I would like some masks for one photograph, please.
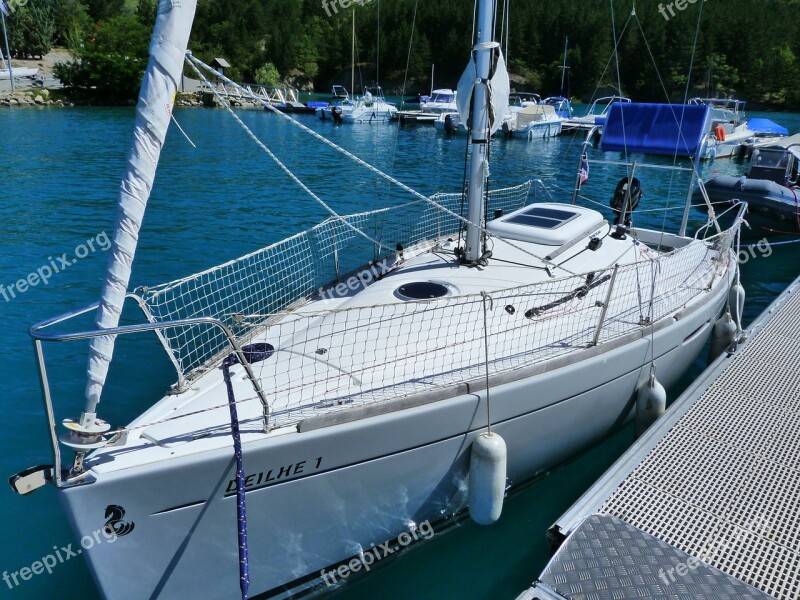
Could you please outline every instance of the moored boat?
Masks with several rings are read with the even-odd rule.
[[[624,178],[614,191],[611,224],[599,210],[576,205],[576,195],[545,203],[528,204],[529,184],[489,190],[490,134],[500,128],[507,80],[500,51],[492,40],[494,2],[481,0],[475,44],[467,71],[463,120],[472,123],[467,193],[428,196],[356,159],[357,164],[412,195],[409,202],[353,215],[340,215],[315,194],[332,216],[317,226],[241,258],[173,282],[127,290],[136,243],[171,111],[151,111],[150,106],[172,106],[196,2],[162,0],[137,114],[131,164],[120,194],[119,223],[100,305],[54,318],[32,327],[53,451],[53,465],[20,472],[11,483],[20,494],[53,482],[76,535],[108,528],[117,538],[84,554],[101,593],[108,598],[228,598],[240,595],[284,596],[342,565],[464,510],[476,483],[476,446],[489,432],[507,444],[507,469],[498,474],[500,505],[507,481],[517,485],[597,441],[628,418],[638,391],[650,382],[655,368],[663,384],[674,383],[702,350],[715,319],[725,306],[738,269],[731,248],[740,223],[716,235],[664,232],[634,226],[642,189],[638,179]],[[155,331],[178,376],[174,388],[126,426],[113,428],[97,415],[116,336]],[[58,439],[43,344],[91,339],[86,400],[80,418],[66,421],[66,435]],[[98,308],[93,330],[51,334],[51,326],[68,327],[72,319]],[[141,324],[118,326],[124,300],[133,300],[144,314]],[[62,469],[61,445],[74,453],[70,467]],[[315,140],[353,157],[312,131]]]
[[[710,136],[702,157],[707,160],[713,160],[717,158],[728,158],[738,155],[743,147],[753,147],[770,145],[789,134],[788,130],[768,119],[762,118],[747,120],[745,112],[745,102],[741,100],[722,98],[693,98],[689,100],[689,105],[708,105],[712,110],[709,130]]]
[[[800,233],[800,143],[785,148],[781,146],[769,146],[753,150],[747,174],[740,177],[725,175],[715,176],[705,183],[705,190],[711,201],[718,206],[717,210],[723,211],[741,203],[747,203],[749,215],[747,219],[758,234],[767,231],[787,233]],[[701,209],[705,207],[702,190],[698,189],[693,194],[693,200]]]
[[[599,125],[601,127],[611,108],[614,103],[631,103],[632,99],[622,96],[610,96],[595,99],[590,105],[586,113],[582,116],[568,118],[563,125],[564,132],[585,132]]]

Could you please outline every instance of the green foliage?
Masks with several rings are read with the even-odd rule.
[[[587,100],[599,89],[618,89],[640,101],[677,101],[689,96],[708,93],[735,94],[753,102],[785,107],[796,106],[796,82],[800,73],[800,37],[796,34],[800,5],[796,0],[728,0],[703,3],[699,42],[691,72],[692,48],[702,3],[692,3],[669,19],[663,18],[656,3],[637,3],[638,19],[630,19],[634,0],[614,0],[617,35],[622,32],[618,60],[613,59],[614,40],[609,2],[539,0],[510,2],[509,59],[520,86],[547,96],[561,92],[561,69],[565,36],[570,38],[568,61],[570,68],[564,93]],[[352,18],[355,13],[357,78],[367,82],[375,72],[379,7],[381,39],[380,73],[386,87],[397,91],[405,78],[407,60],[411,90],[428,90],[432,62],[436,64],[436,86],[455,86],[469,54],[473,0],[438,0],[431,2],[412,0],[372,1],[343,10],[340,3],[329,0],[327,12],[318,0],[258,0],[265,17],[265,34],[239,48],[220,45],[228,59],[246,73],[265,60],[273,61],[283,74],[297,68],[313,78],[318,89],[327,89],[334,80],[349,82]],[[195,30],[194,39],[203,44],[205,26]],[[410,60],[408,52],[416,4],[417,10]],[[199,20],[213,17],[211,11],[205,10]],[[202,7],[220,0],[199,0]]]
[[[85,4],[79,0],[56,0],[53,16],[55,23],[55,42],[69,48],[79,48],[83,41],[93,29],[93,24]]]
[[[269,62],[256,71],[254,82],[260,85],[264,85],[274,87],[278,86],[280,83],[280,75],[275,65]]]
[[[125,0],[84,0],[87,6],[89,14],[94,21],[101,21],[120,15],[122,12],[125,4]]]
[[[135,15],[124,14],[105,21],[99,26],[93,39],[88,42],[78,51],[70,62],[58,64],[55,68],[55,74],[69,90],[71,96],[80,100],[108,104],[117,104],[129,102],[136,98],[144,71],[147,65],[150,28],[142,23]]]
[[[800,108],[800,36],[795,34],[800,10],[799,0],[720,0],[691,3],[667,19],[658,11],[659,2],[637,2],[637,18],[629,20],[635,0],[613,0],[618,36],[623,30],[616,59],[609,1],[520,0],[510,3],[508,58],[518,88],[549,95],[561,93],[561,65],[565,38],[569,35],[568,74],[564,94],[587,100],[599,89],[618,89],[640,101],[680,101],[687,95],[736,95],[753,103],[783,108]],[[287,78],[311,78],[318,90],[328,90],[333,82],[349,84],[353,18],[355,14],[357,80],[367,84],[375,78],[376,62],[380,58],[380,75],[387,92],[398,92],[408,74],[408,92],[428,91],[432,62],[436,66],[435,86],[454,87],[468,59],[471,42],[474,0],[369,0],[343,9],[337,0],[239,0],[199,0],[190,47],[204,62],[223,56],[233,65],[225,74],[241,81],[255,81],[268,62]],[[29,0],[30,5],[52,6],[50,26],[44,13],[37,16],[42,25],[22,25],[29,38],[16,44],[18,54],[42,47],[51,28],[59,41],[81,49],[82,58],[97,66],[111,61],[123,73],[143,66],[143,55],[132,61],[112,58],[123,53],[114,47],[102,61],[91,46],[95,23],[102,29],[126,11],[136,24],[151,26],[154,13],[154,0]],[[697,50],[693,56],[693,44],[702,8]],[[133,32],[141,41],[147,38],[139,28]],[[380,57],[377,48],[380,34]]]
[[[12,53],[19,58],[38,58],[43,56],[51,50],[56,30],[54,16],[56,8],[56,0],[30,0],[23,6],[18,6],[8,19],[9,41]]]

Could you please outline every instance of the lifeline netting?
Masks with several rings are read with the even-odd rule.
[[[251,339],[268,321],[241,320],[240,315],[270,315],[308,298],[322,288],[351,273],[385,257],[387,253],[336,218],[330,218],[317,226],[255,252],[194,275],[168,283],[135,290],[147,308],[151,323],[205,316],[221,319],[242,342]],[[456,235],[463,222],[425,200],[417,200],[398,206],[341,217],[346,221],[384,246],[395,248],[398,243],[407,249],[431,247],[449,236]],[[180,380],[196,378],[231,348],[220,329],[203,325],[163,330],[163,335],[178,368]],[[508,213],[526,205],[532,181],[514,187],[489,191],[488,214],[498,210]],[[462,194],[436,194],[432,200],[455,213],[461,213]]]
[[[483,336],[489,339],[488,369],[490,377],[529,367],[635,333],[647,337],[651,325],[695,302],[702,302],[713,286],[732,274],[733,255],[729,251],[735,232],[729,231],[713,238],[695,241],[684,247],[661,255],[642,246],[642,261],[596,273],[592,277],[574,276],[489,293],[486,305],[481,294],[443,298],[435,301],[408,302],[312,312],[313,303],[287,315],[270,325],[266,338],[278,349],[274,359],[257,365],[256,373],[269,397],[271,426],[291,425],[308,417],[442,389],[458,383],[484,380],[487,368]],[[482,324],[487,309],[487,330]]]
[[[230,326],[241,343],[265,340],[276,347],[272,359],[253,365],[270,407],[270,426],[290,425],[308,417],[430,391],[499,374],[529,367],[632,334],[650,336],[652,325],[694,303],[699,303],[723,279],[729,284],[735,271],[734,243],[738,225],[714,237],[692,241],[682,248],[660,253],[640,243],[637,262],[582,275],[559,278],[486,293],[446,297],[431,301],[414,301],[326,310],[322,304],[303,302],[324,287],[380,258],[368,240],[336,219],[329,219],[316,227],[254,253],[190,277],[140,292],[155,322],[202,316],[215,316]],[[426,251],[439,240],[458,231],[460,221],[421,200],[397,207],[345,217],[355,226],[383,244],[402,242],[406,253]],[[165,329],[166,342],[187,381],[200,375],[231,350],[220,330],[204,326]],[[496,192],[490,207],[511,211],[524,205],[530,184]],[[462,198],[456,194],[438,196],[437,202],[456,209]],[[258,401],[254,394],[236,398],[240,402]],[[485,353],[485,335],[490,343],[488,362]]]

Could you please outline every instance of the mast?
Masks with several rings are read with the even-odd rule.
[[[6,23],[5,18],[7,9],[4,0],[0,0],[0,19],[2,22],[3,35],[6,53],[8,59],[7,66],[9,73],[9,77],[12,93],[15,90],[10,51],[6,27]]]
[[[568,40],[568,36],[565,36],[565,43],[563,65],[559,68],[562,70],[561,87],[561,96],[564,97],[564,84],[566,72],[569,68],[567,65]]]
[[[477,42],[474,50],[476,71],[476,78],[471,106],[472,120],[472,145],[468,191],[468,218],[469,223],[467,227],[465,257],[468,264],[475,264],[482,257],[481,230],[484,218],[484,199],[488,174],[488,146],[491,133],[490,129],[488,104],[489,96],[487,84],[489,80],[494,46],[493,39],[494,1],[490,0],[481,0],[479,5]],[[498,115],[501,120],[504,115]]]
[[[136,113],[134,133],[127,159],[126,171],[121,182],[115,231],[100,302],[95,319],[96,329],[109,329],[118,326],[126,296],[139,234],[146,206],[150,196],[159,158],[171,120],[174,99],[183,71],[183,66],[197,1],[193,0],[160,0],[156,22],[150,45],[150,59],[143,78]],[[73,471],[81,472],[84,452],[95,444],[108,425],[96,419],[96,409],[101,397],[114,347],[115,336],[102,336],[91,339],[89,350],[85,407],[79,423],[71,425],[71,436],[64,442],[77,450]]]
[[[435,64],[432,63],[431,74],[431,95],[432,97],[434,86]]]
[[[379,87],[380,85],[380,71],[379,73],[380,58],[380,0],[377,0],[377,38],[376,61],[376,86]]]
[[[354,95],[354,97],[356,93],[355,88],[355,37],[356,33],[355,24],[355,7],[352,14],[352,36],[351,59],[351,84],[350,93]]]

